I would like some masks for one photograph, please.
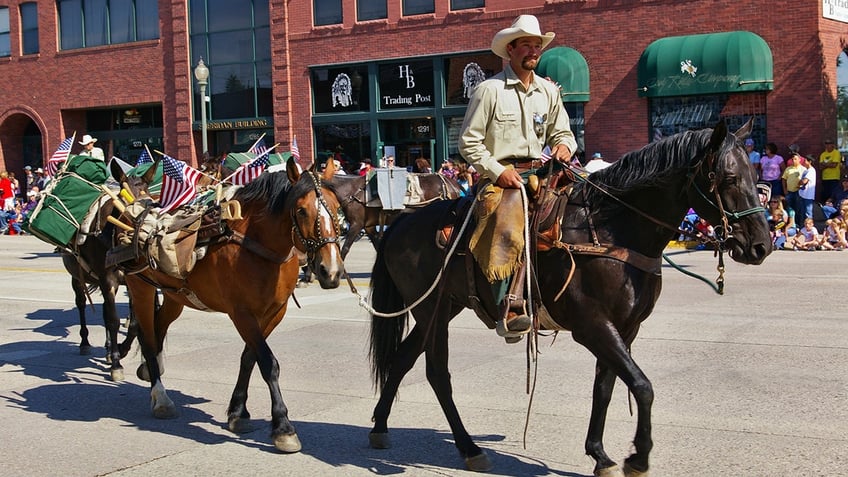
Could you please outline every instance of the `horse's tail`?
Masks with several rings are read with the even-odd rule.
[[[396,352],[403,338],[407,322],[408,313],[404,313],[394,317],[386,317],[378,316],[372,313],[371,318],[370,349],[370,360],[375,387],[382,391],[387,379]],[[372,309],[380,313],[393,313],[404,308],[405,304],[400,292],[392,278],[386,265],[384,252],[386,240],[391,233],[391,227],[379,245],[371,277],[370,296]]]

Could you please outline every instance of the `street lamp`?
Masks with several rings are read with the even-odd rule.
[[[200,89],[201,103],[201,118],[202,140],[202,150],[204,157],[208,154],[207,139],[206,101],[206,87],[208,83],[209,74],[209,70],[204,63],[201,57],[194,71],[194,75],[198,83]]]

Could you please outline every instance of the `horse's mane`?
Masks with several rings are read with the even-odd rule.
[[[671,185],[680,178],[681,172],[691,169],[701,157],[702,152],[708,143],[712,133],[712,128],[693,131],[686,131],[647,145],[638,150],[627,153],[610,166],[594,173],[590,176],[591,181],[609,193],[623,199],[626,195],[633,194],[648,188],[663,188]],[[588,204],[598,205],[609,203],[614,204],[605,193],[597,188],[585,185]]]
[[[294,188],[284,172],[276,172],[270,173],[266,172],[261,174],[259,177],[251,181],[237,191],[234,197],[244,204],[246,204],[256,201],[266,202],[266,211],[271,214],[278,214],[285,210],[287,196],[298,190],[307,187],[302,182],[299,187],[296,183]]]

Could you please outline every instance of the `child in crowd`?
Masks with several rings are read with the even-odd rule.
[[[835,250],[842,250],[848,248],[848,237],[845,236],[848,231],[848,225],[842,216],[838,216],[827,220],[826,223],[827,225],[825,235],[827,243]]]
[[[804,222],[804,227],[798,230],[794,237],[787,242],[788,247],[791,240],[793,249],[798,250],[820,250],[824,248],[829,249],[834,249],[826,240],[824,236],[820,234],[815,226],[813,218],[806,218]]]

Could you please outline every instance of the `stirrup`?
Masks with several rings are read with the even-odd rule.
[[[528,315],[516,315],[511,321],[506,318],[499,320],[496,324],[496,331],[499,336],[506,338],[519,338],[532,330],[532,321]]]

